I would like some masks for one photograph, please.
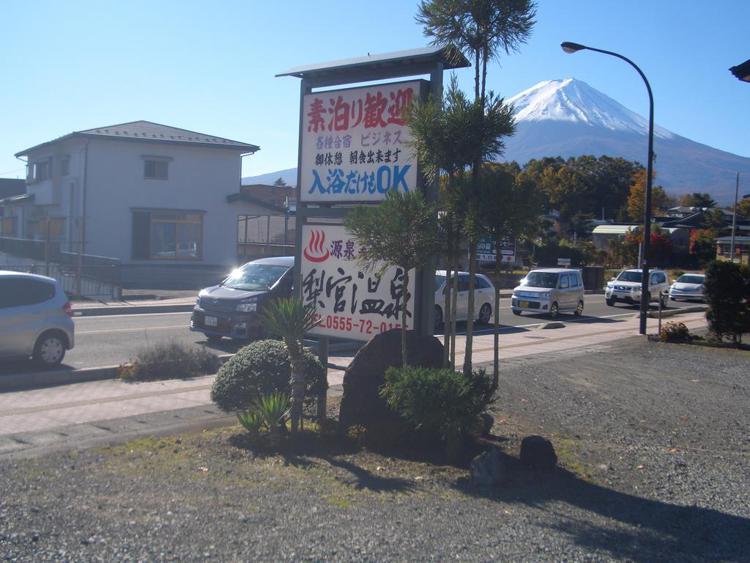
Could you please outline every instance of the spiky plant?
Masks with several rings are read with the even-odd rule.
[[[267,331],[282,338],[288,350],[291,368],[291,411],[292,431],[297,432],[302,416],[302,411],[305,392],[305,378],[303,348],[303,339],[305,334],[317,324],[316,313],[312,305],[306,305],[298,298],[283,298],[268,303],[264,309],[263,314],[264,325]]]
[[[254,407],[253,409],[237,414],[237,417],[240,423],[246,430],[252,434],[258,434],[264,425],[264,419]]]

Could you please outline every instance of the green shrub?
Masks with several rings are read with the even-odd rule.
[[[665,324],[662,328],[659,334],[660,340],[664,342],[689,342],[692,338],[688,328],[684,323],[673,321]]]
[[[211,390],[211,399],[223,410],[228,412],[249,410],[261,396],[277,392],[290,393],[290,381],[291,369],[287,349],[283,342],[275,340],[260,340],[242,348],[220,368]],[[307,349],[304,353],[306,381],[306,395],[311,396],[324,392],[327,388],[326,374],[322,365]]]
[[[724,261],[713,261],[706,270],[705,289],[706,300],[709,306],[706,316],[711,331],[715,337],[720,340],[729,335],[736,344],[740,344],[743,332],[750,332],[750,269],[746,266]]]
[[[256,434],[264,429],[270,432],[283,432],[285,429],[285,419],[288,413],[290,406],[290,399],[287,394],[279,392],[261,395],[247,412],[237,414],[238,419],[244,428],[251,433]]]
[[[215,373],[219,367],[220,362],[216,356],[207,350],[174,342],[166,342],[152,345],[139,350],[129,364],[119,365],[118,372],[119,377],[125,380],[152,380],[182,378],[186,378]]]
[[[490,382],[483,370],[476,372],[469,378],[451,369],[438,369],[407,366],[403,368],[389,368],[385,375],[385,383],[381,389],[380,393],[390,407],[407,421],[416,430],[420,430],[450,442],[458,439],[469,432],[475,427],[478,416],[484,412],[491,399],[490,392]]]

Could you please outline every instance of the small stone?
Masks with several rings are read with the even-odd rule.
[[[490,447],[489,449],[474,458],[471,463],[470,470],[471,481],[475,486],[482,487],[491,487],[499,484],[507,478],[507,471],[500,452],[498,448]]]

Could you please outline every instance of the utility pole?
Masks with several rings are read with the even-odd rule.
[[[731,240],[730,251],[730,257],[732,262],[736,261],[735,260],[735,248],[736,226],[736,219],[738,199],[739,183],[739,172],[737,172],[736,177],[736,185],[734,205],[733,211],[732,228]]]

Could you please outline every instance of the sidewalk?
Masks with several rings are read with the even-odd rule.
[[[139,432],[156,433],[182,425],[211,423],[230,419],[210,402],[210,390],[214,375],[193,379],[135,383],[125,383],[118,380],[105,380],[25,391],[0,393],[0,456],[65,444],[79,445],[89,440],[113,441]],[[568,323],[565,329],[520,328],[511,333],[502,333],[500,341],[501,370],[503,361],[523,356],[580,353],[614,344],[617,340],[638,335],[638,316],[622,320],[604,319],[590,324]],[[330,362],[336,367],[327,371],[332,393],[340,393],[345,368],[352,359],[352,354],[330,357]],[[474,365],[490,364],[493,357],[493,335],[483,335],[475,338]],[[705,326],[704,313],[682,315],[681,320],[692,330]],[[463,364],[464,338],[457,339],[457,365]],[[649,319],[649,332],[656,332],[656,320]]]

